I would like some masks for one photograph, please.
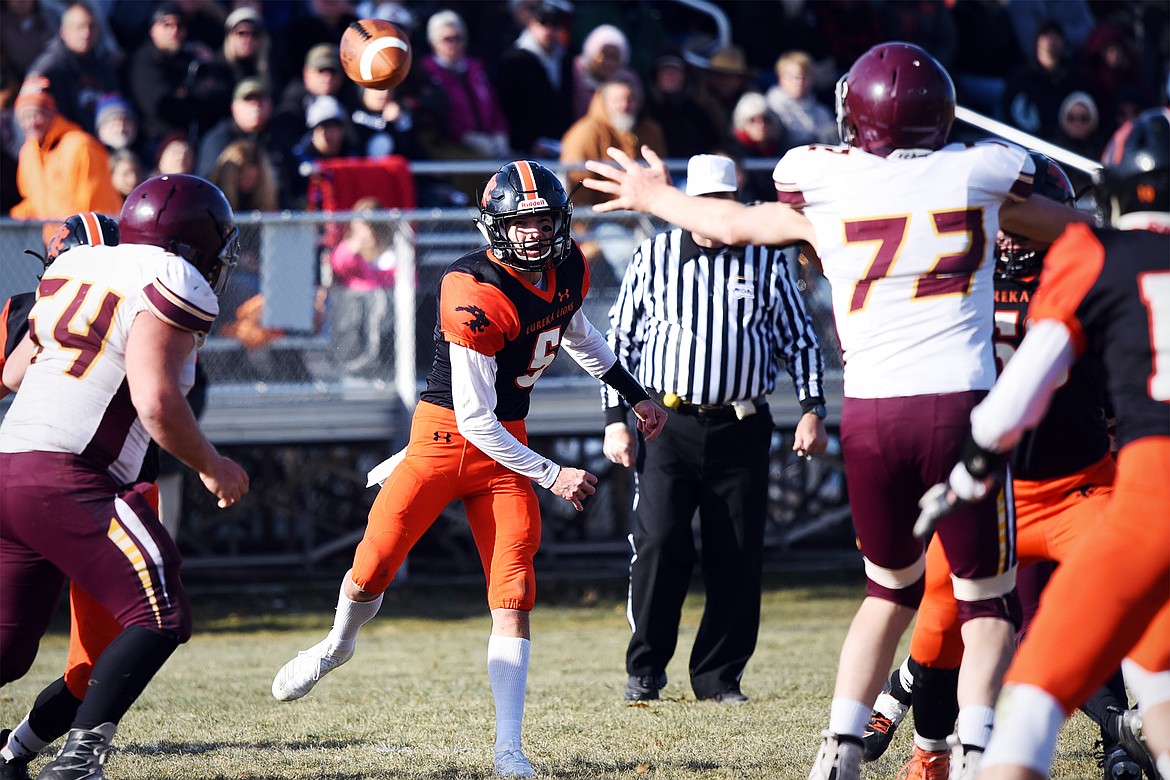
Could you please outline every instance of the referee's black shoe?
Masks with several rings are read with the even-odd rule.
[[[659,691],[667,685],[667,675],[663,672],[658,674],[642,675],[630,675],[624,694],[625,702],[638,702],[659,700]]]
[[[709,696],[700,697],[700,700],[707,701],[711,701],[722,704],[728,704],[739,705],[748,703],[749,699],[741,690],[738,685],[736,685],[728,689]]]

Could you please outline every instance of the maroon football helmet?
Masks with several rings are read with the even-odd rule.
[[[953,83],[945,69],[924,49],[911,43],[893,42],[876,45],[856,60],[850,69],[838,82],[836,91],[837,119],[842,141],[884,158],[897,149],[939,149],[945,144],[954,118],[956,99]]]
[[[233,210],[221,190],[209,181],[196,176],[184,174],[167,174],[150,178],[137,186],[127,197],[119,219],[122,242],[126,244],[145,244],[162,248],[182,257],[198,269],[218,296],[225,288],[238,256],[238,229],[235,224]]]

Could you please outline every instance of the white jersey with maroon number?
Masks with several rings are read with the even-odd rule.
[[[137,245],[78,247],[61,255],[42,278],[30,317],[30,332],[39,347],[0,429],[0,452],[42,451],[80,454],[107,469],[119,483],[131,483],[139,472],[149,439],[130,400],[125,361],[127,340],[135,317],[143,311],[195,336],[181,379],[184,394],[194,382],[196,339],[200,344],[218,313],[218,301],[204,278],[186,261],[159,248]]]
[[[857,398],[886,398],[987,389],[996,381],[992,342],[994,249],[1001,205],[1008,200],[1022,200],[1031,194],[1033,165],[1024,149],[996,141],[973,145],[951,144],[935,152],[897,152],[885,159],[854,148],[809,146],[792,149],[777,163],[773,174],[780,201],[801,208],[815,229],[816,248],[831,286],[836,325],[844,357],[844,395]]]

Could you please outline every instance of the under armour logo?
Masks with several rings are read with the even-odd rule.
[[[472,305],[455,307],[455,311],[464,311],[472,314],[472,318],[464,323],[471,331],[477,333],[485,329],[490,324],[485,312],[479,307]]]
[[[433,441],[437,442],[442,441],[446,443],[451,443],[451,434],[448,432],[437,431],[437,430],[433,432]]]
[[[568,289],[557,292],[558,300],[559,301],[563,302],[568,300],[570,296],[570,293]]]

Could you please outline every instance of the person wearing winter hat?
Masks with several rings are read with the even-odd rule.
[[[107,152],[99,140],[60,114],[48,80],[41,76],[30,76],[25,80],[14,102],[15,117],[26,139],[19,152],[17,168],[17,185],[22,198],[9,213],[15,219],[62,221],[73,214],[90,211],[117,213],[121,207],[121,199],[110,180]],[[52,223],[44,228],[47,241],[57,225]]]
[[[227,16],[224,27],[225,35],[222,49],[214,61],[229,68],[233,75],[233,83],[237,84],[246,77],[259,77],[270,81],[272,76],[270,58],[270,38],[264,18],[256,9],[245,6],[236,9]]]
[[[583,40],[581,53],[573,60],[573,98],[575,119],[586,115],[595,90],[603,83],[619,75],[636,78],[629,66],[630,46],[627,36],[621,29],[609,24],[603,24],[594,28]]]
[[[141,155],[142,151],[139,142],[139,127],[137,115],[129,101],[120,95],[105,95],[98,103],[95,118],[96,135],[110,152],[125,149],[129,149]]]
[[[732,113],[731,130],[732,135],[726,145],[726,150],[736,159],[761,158],[778,159],[789,146],[784,129],[767,105],[764,95],[750,90],[741,96]],[[740,200],[747,202],[776,199],[776,190],[769,169],[751,171],[746,174]]]
[[[289,179],[293,197],[302,208],[308,191],[308,182],[319,160],[361,156],[350,136],[349,129],[350,122],[349,113],[337,99],[330,95],[323,95],[315,98],[309,103],[304,120],[308,130],[302,138],[292,149],[289,162],[291,167]]]

